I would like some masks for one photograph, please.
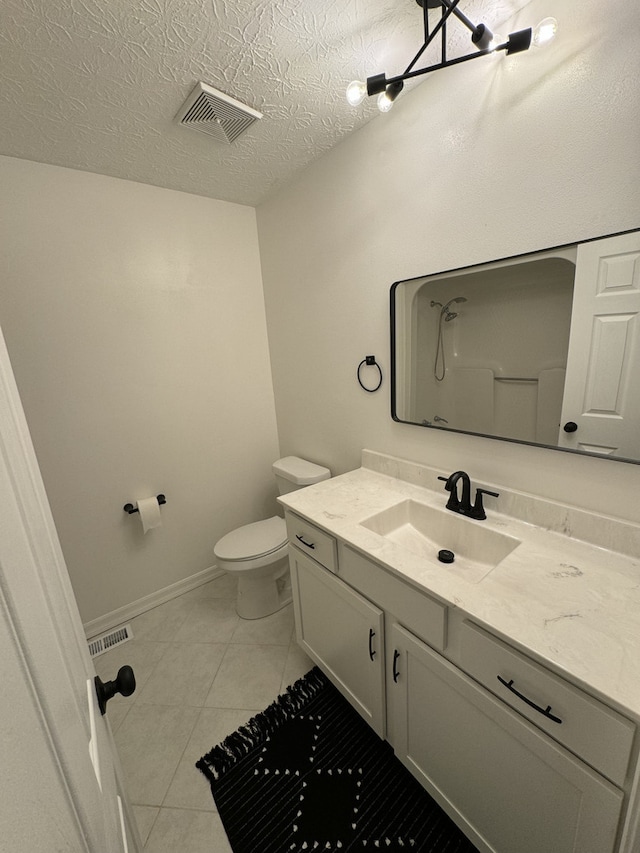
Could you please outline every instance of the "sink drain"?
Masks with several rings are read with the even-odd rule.
[[[444,563],[453,563],[455,559],[455,553],[447,549],[443,549],[438,552],[438,560]]]

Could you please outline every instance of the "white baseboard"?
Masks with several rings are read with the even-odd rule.
[[[106,632],[149,610],[198,587],[214,579],[224,575],[224,571],[215,566],[213,566],[146,596],[84,624],[85,636],[90,639]]]

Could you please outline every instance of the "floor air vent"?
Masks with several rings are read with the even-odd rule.
[[[133,634],[130,625],[125,625],[99,637],[88,641],[89,654],[94,658],[116,646],[121,644],[132,638]]]
[[[199,81],[175,117],[175,121],[179,124],[213,136],[216,140],[228,144],[233,142],[257,120],[263,118],[261,113]]]

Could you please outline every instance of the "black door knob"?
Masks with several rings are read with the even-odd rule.
[[[106,704],[117,692],[123,696],[128,697],[135,691],[136,685],[135,677],[132,668],[126,664],[119,670],[115,680],[103,683],[98,675],[94,677],[95,685],[100,711],[103,716],[106,712]]]
[[[563,428],[565,432],[570,433],[577,431],[578,427],[578,425],[574,422],[570,421],[566,423],[565,424]]]

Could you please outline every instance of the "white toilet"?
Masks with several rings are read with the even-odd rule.
[[[214,552],[218,567],[238,578],[238,590],[236,608],[239,616],[246,619],[257,619],[275,612],[289,603],[292,599],[288,559],[288,546],[285,521],[279,515],[243,526],[223,536],[215,545]],[[281,495],[330,478],[331,474],[329,469],[294,456],[288,456],[275,462],[272,467]]]

